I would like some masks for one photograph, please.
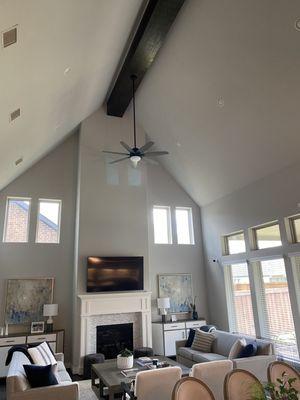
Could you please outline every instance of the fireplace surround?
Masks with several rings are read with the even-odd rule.
[[[133,347],[152,347],[151,312],[151,292],[142,291],[136,292],[105,293],[97,294],[88,294],[78,295],[79,301],[79,365],[73,365],[73,372],[81,374],[83,370],[83,363],[84,355],[97,352],[96,339],[96,327],[102,325],[110,325],[128,323],[133,323]]]

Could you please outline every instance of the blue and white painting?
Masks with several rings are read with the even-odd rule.
[[[189,304],[193,301],[192,278],[192,274],[162,274],[158,275],[159,297],[170,297],[170,308],[169,313],[174,313],[189,312],[190,308]]]
[[[5,313],[6,323],[11,324],[29,324],[34,321],[36,322],[43,320],[43,305],[52,303],[53,299],[53,294],[54,278],[42,278],[40,279],[10,279],[7,281],[6,304],[6,311]]]

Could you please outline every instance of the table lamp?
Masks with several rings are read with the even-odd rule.
[[[53,330],[53,316],[57,316],[58,314],[58,304],[45,304],[43,307],[43,313],[44,317],[49,317],[47,321],[46,322],[46,332],[52,332]]]
[[[160,313],[162,316],[162,322],[166,322],[167,309],[171,308],[170,307],[170,299],[166,297],[167,298],[157,298],[157,303],[159,311],[160,309]]]

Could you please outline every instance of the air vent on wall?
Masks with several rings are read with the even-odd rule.
[[[17,109],[12,112],[11,111],[10,118],[10,122],[11,122],[18,118],[19,116],[20,118],[20,108]]]
[[[17,26],[15,26],[11,28],[10,29],[3,32],[2,33],[2,44],[4,48],[16,43],[17,41]]]
[[[23,157],[20,158],[15,161],[15,164],[16,166],[23,162]]]

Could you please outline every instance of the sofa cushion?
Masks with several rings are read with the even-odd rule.
[[[255,356],[257,352],[257,346],[256,342],[252,341],[254,342],[248,344],[242,348],[240,352],[236,358],[243,358]]]
[[[194,350],[196,350],[207,353],[211,351],[212,344],[215,339],[215,335],[213,333],[209,333],[201,331],[202,330],[197,329],[195,332],[195,336],[191,348]]]
[[[55,373],[57,379],[59,383],[68,382],[72,382],[72,381],[67,371],[66,370],[66,369],[58,371],[56,374]]]
[[[245,339],[237,339],[230,350],[228,357],[228,359],[232,360],[233,359],[238,358],[239,355],[246,345],[247,344]]]
[[[199,352],[190,348],[184,347],[180,347],[177,352],[178,352],[178,356],[179,355],[186,358],[190,360],[193,360],[193,355],[195,354],[199,354]]]
[[[39,345],[28,349],[28,351],[31,357],[35,364],[43,366],[50,365],[57,365],[57,362],[47,342],[44,342]]]
[[[24,369],[28,380],[31,387],[34,388],[40,387],[57,385],[58,381],[52,370],[52,365],[41,366],[39,365],[33,365],[29,364],[31,365],[24,365]]]
[[[195,354],[193,354],[193,361],[195,361],[197,363],[212,361],[221,360],[226,360],[227,358],[221,355],[214,353],[210,353],[198,352]]]
[[[222,331],[216,330],[214,333],[216,337],[212,345],[212,352],[218,354],[222,355],[227,358],[228,358],[231,349],[233,345],[236,341],[238,339],[242,339],[243,337],[239,335],[234,334]]]

